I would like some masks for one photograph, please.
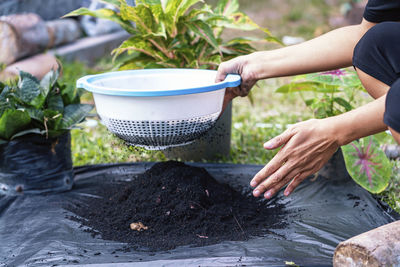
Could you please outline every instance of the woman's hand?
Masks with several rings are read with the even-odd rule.
[[[334,129],[334,117],[320,120],[314,119],[299,123],[294,125],[278,136],[263,144],[265,149],[274,149],[281,147],[280,151],[276,155],[266,166],[255,175],[250,184],[254,188],[253,195],[257,197],[263,194],[265,198],[269,199],[274,195],[283,187],[288,184],[283,194],[287,196],[308,176],[317,172],[331,157],[339,147]]]
[[[221,63],[219,66],[215,82],[220,82],[224,80],[227,74],[239,74],[241,77],[241,83],[238,87],[230,88],[226,88],[225,95],[223,105],[223,111],[228,103],[234,98],[238,96],[242,96],[243,97],[248,95],[251,89],[258,80],[257,75],[258,71],[256,68],[260,65],[253,61],[253,57],[258,52],[251,54],[237,57],[228,61]]]

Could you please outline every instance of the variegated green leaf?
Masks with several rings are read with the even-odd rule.
[[[20,78],[18,86],[17,96],[25,103],[36,108],[41,108],[45,100],[47,94],[45,89],[41,87],[39,81],[35,77],[30,74],[26,72],[20,71]]]
[[[135,1],[137,5],[139,4],[154,5],[162,5],[160,4],[164,1],[160,0],[137,0]],[[120,0],[123,1],[125,0]]]
[[[340,90],[335,86],[331,86],[323,84],[316,82],[312,82],[306,81],[304,82],[300,82],[287,84],[282,86],[277,89],[276,88],[276,92],[281,93],[287,93],[303,91],[310,91],[324,93],[340,92]]]
[[[64,16],[62,17],[68,17],[75,16],[86,15],[103,19],[107,19],[115,22],[121,25],[121,27],[131,34],[133,34],[137,33],[137,31],[131,24],[128,20],[126,20],[121,16],[113,10],[104,8],[105,9],[91,10],[90,10],[86,8],[81,8],[71,12]]]
[[[189,23],[185,23],[186,26],[191,30],[197,34],[208,43],[216,49],[219,50],[219,45],[214,35],[212,30],[209,25],[200,20],[197,20]]]
[[[346,165],[346,168],[353,180],[370,192],[375,193],[380,193],[387,187],[392,173],[392,166],[389,160],[381,149],[373,136],[370,136],[351,143],[342,147],[343,154]]]
[[[250,44],[242,43],[231,43],[231,44],[221,47],[221,51],[225,54],[230,55],[239,55],[248,54],[254,52],[255,50]]]
[[[167,25],[167,29],[169,30],[171,36],[174,37],[178,34],[178,26],[177,24],[179,20],[189,9],[191,7],[195,4],[199,2],[203,2],[203,0],[170,0],[166,1],[165,13],[167,18],[166,21]]]
[[[45,95],[46,97],[55,84],[59,76],[59,71],[57,70],[53,70],[53,69],[47,73],[42,79],[40,82],[40,85],[43,90],[44,97]]]
[[[120,8],[121,2],[123,0],[99,0],[102,2],[108,4],[110,4],[117,8]]]
[[[84,104],[72,104],[65,107],[61,123],[59,129],[68,129],[74,125],[81,122],[93,108],[93,106],[92,105]]]
[[[126,51],[131,50],[139,52],[144,54],[155,59],[156,60],[163,60],[168,58],[159,51],[154,49],[152,44],[148,41],[144,40],[139,36],[133,36],[121,44],[120,47],[112,51],[117,55],[118,55]]]
[[[318,73],[314,73],[305,75],[305,79],[309,81],[313,81],[330,85],[339,86],[344,86],[353,88],[359,86],[361,86],[361,82],[357,75],[355,71],[351,71],[342,69],[338,69],[336,70],[329,71]]]
[[[215,13],[224,15],[225,16],[229,16],[235,13],[239,10],[239,4],[238,0],[219,0],[215,9]]]

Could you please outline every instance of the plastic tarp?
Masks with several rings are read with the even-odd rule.
[[[290,196],[285,198],[280,191],[277,201],[285,205],[288,226],[284,229],[274,230],[269,234],[246,241],[234,242],[228,241],[204,247],[179,247],[173,250],[160,252],[124,251],[126,244],[94,238],[75,222],[67,219],[67,215],[74,215],[62,207],[71,203],[84,203],[85,199],[95,197],[94,188],[103,183],[111,183],[115,179],[129,179],[151,167],[152,163],[144,163],[84,166],[75,168],[75,184],[72,190],[63,193],[40,195],[6,196],[0,197],[0,266],[57,266],[70,265],[95,266],[169,266],[284,266],[286,261],[292,261],[301,266],[331,266],[334,249],[338,243],[351,237],[398,219],[398,214],[389,211],[388,207],[376,200],[373,196],[353,182],[344,169],[343,163],[339,162],[325,168],[315,180],[308,179]],[[250,180],[262,166],[256,165],[212,164],[192,164],[206,168],[217,180],[228,183],[234,187],[238,186],[247,187]]]
[[[59,192],[72,189],[72,183],[74,175],[71,154],[71,140],[70,133],[68,132],[56,138],[45,138],[39,135],[29,135],[9,141],[4,144],[0,144],[0,195],[40,194],[38,193]]]

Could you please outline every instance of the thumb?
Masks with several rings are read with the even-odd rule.
[[[264,143],[264,148],[270,150],[275,149],[287,143],[294,134],[294,132],[288,129],[281,134]]]
[[[215,83],[218,83],[224,81],[227,75],[227,73],[220,68],[219,68],[216,75],[215,79]]]

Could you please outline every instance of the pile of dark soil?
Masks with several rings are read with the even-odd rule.
[[[246,240],[253,236],[259,236],[269,232],[269,229],[281,228],[285,226],[283,207],[276,203],[257,200],[249,194],[245,195],[235,190],[228,185],[217,182],[205,169],[186,165],[179,162],[170,161],[155,164],[152,168],[130,182],[114,184],[101,185],[98,194],[104,198],[94,198],[84,205],[77,205],[67,208],[79,216],[69,217],[83,225],[89,227],[88,231],[95,235],[100,235],[102,239],[119,241],[127,243],[138,249],[147,248],[154,251],[171,249],[183,245],[195,245],[199,246],[213,244],[228,240]]]

